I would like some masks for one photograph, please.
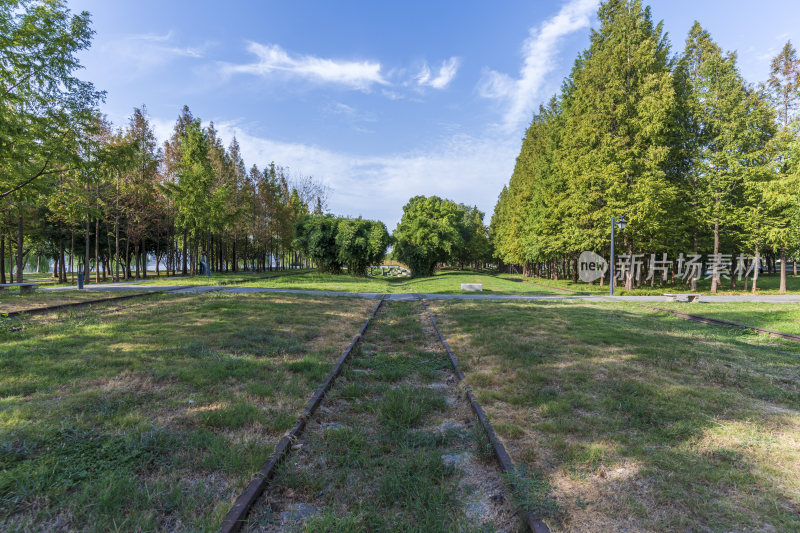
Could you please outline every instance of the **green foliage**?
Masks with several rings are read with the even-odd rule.
[[[76,55],[89,47],[93,33],[88,12],[72,15],[63,1],[33,1],[5,0],[0,5],[0,115],[0,199],[35,183],[40,190],[47,185],[40,182],[76,164],[76,145],[86,127],[94,121],[93,108],[103,95],[90,84],[75,77],[74,73],[82,67]]]
[[[313,261],[321,272],[328,272],[336,274],[341,273],[342,263],[339,259],[337,241],[338,219],[332,215],[306,215],[299,220],[295,227],[295,235],[294,246],[304,251]]]
[[[175,198],[178,225],[187,230],[193,235],[206,230],[219,229],[223,224],[225,217],[225,208],[230,192],[230,187],[226,184],[218,185],[209,157],[209,138],[202,128],[198,118],[189,124],[181,140],[180,159],[178,165],[178,179]]]
[[[403,207],[403,216],[394,233],[394,257],[409,266],[413,276],[432,276],[438,263],[447,261],[455,257],[456,251],[464,245],[461,229],[464,217],[464,211],[454,202],[436,197],[415,196]]]
[[[317,264],[320,271],[338,274],[345,264],[350,275],[365,276],[369,266],[383,262],[390,237],[383,222],[354,218],[337,217],[329,215],[304,215],[295,225],[295,238],[292,245],[301,250]]]
[[[383,222],[360,219],[340,218],[338,224],[336,239],[339,260],[348,266],[349,274],[362,276],[366,275],[368,266],[382,263],[389,240],[389,235]]]
[[[800,212],[796,173],[792,174],[792,147],[797,144],[797,128],[791,127],[800,84],[800,63],[789,44],[774,61],[768,90],[751,88],[739,74],[734,53],[724,53],[698,23],[691,27],[683,53],[672,61],[667,36],[640,0],[606,0],[598,9],[599,28],[592,32],[589,48],[579,55],[559,94],[537,111],[528,129],[510,181],[500,194],[490,225],[490,237],[496,258],[510,264],[532,265],[575,261],[583,249],[608,253],[611,217],[624,215],[630,223],[616,243],[621,253],[668,253],[673,260],[680,252],[723,253],[800,248],[796,221]],[[784,118],[784,130],[777,138],[775,117],[770,100]]]

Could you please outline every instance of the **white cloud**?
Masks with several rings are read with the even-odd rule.
[[[364,111],[350,105],[340,102],[332,102],[321,108],[322,112],[328,115],[333,116],[343,123],[348,125],[354,130],[360,133],[374,133],[373,131],[364,127],[363,124],[377,122],[378,118],[374,112]]]
[[[248,51],[256,55],[258,60],[253,63],[239,65],[229,64],[223,64],[223,72],[227,74],[242,73],[257,75],[265,77],[279,75],[304,78],[319,82],[344,85],[354,89],[365,90],[376,84],[384,85],[388,84],[381,73],[381,64],[376,62],[362,61],[341,61],[317,57],[309,55],[291,55],[278,45],[272,44],[265,45],[251,41],[248,45]]]
[[[532,28],[522,47],[522,53],[524,60],[519,79],[513,79],[507,75],[490,70],[486,71],[479,87],[480,93],[483,97],[501,100],[508,105],[503,117],[503,127],[508,131],[515,130],[520,124],[529,120],[547,75],[553,70],[560,40],[568,34],[589,26],[591,17],[597,8],[598,0],[571,0],[553,17],[545,21],[537,28]]]
[[[414,195],[438,195],[478,207],[487,213],[486,223],[491,216],[498,193],[511,173],[519,147],[519,139],[477,138],[465,135],[455,135],[423,150],[381,155],[365,155],[337,152],[325,148],[299,143],[284,142],[260,137],[245,130],[236,122],[216,122],[216,126],[221,137],[227,141],[236,135],[248,166],[254,163],[261,167],[272,161],[296,171],[312,175],[332,188],[330,207],[335,214],[358,216],[383,220],[392,231],[402,215],[402,206]],[[153,120],[160,138],[170,132],[169,121]]]
[[[422,68],[415,78],[416,81],[419,86],[429,86],[436,89],[442,89],[446,88],[455,76],[460,65],[460,59],[456,57],[453,57],[443,62],[436,77],[432,78],[431,70],[427,63],[424,63]]]
[[[199,59],[203,58],[206,50],[212,43],[206,43],[200,46],[182,46],[176,43],[174,33],[171,31],[163,35],[155,34],[133,34],[123,35],[113,39],[106,43],[97,44],[97,52],[105,58],[103,62],[106,67],[116,67],[124,71],[129,76],[136,75],[162,67],[176,59],[182,58]]]

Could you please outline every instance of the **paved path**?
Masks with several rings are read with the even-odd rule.
[[[742,302],[773,303],[800,303],[800,294],[788,294],[784,295],[701,295],[698,302],[705,303]],[[583,297],[586,299],[603,300],[607,301],[611,300],[615,300],[637,302],[666,302],[666,298],[662,296],[610,296],[594,295]]]
[[[144,285],[129,281],[125,282],[89,285],[83,291],[128,291],[132,290],[161,291],[168,291],[176,293],[202,293],[216,291],[235,294],[268,293],[302,294],[316,296],[353,297],[368,299],[378,299],[384,296],[384,293],[372,293],[337,291],[294,289],[248,287],[241,286],[193,285]],[[531,301],[548,300],[624,301],[637,302],[665,302],[664,296],[619,296],[589,295],[533,295],[513,294],[509,295],[472,293],[468,294],[432,294],[399,293],[385,295],[387,300],[412,300],[421,297],[431,300],[492,300],[496,301],[511,300]],[[760,295],[700,296],[700,302],[800,303],[800,294],[792,295]],[[77,290],[73,287],[40,288],[41,291]]]

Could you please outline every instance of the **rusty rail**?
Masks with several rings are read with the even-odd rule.
[[[261,468],[258,475],[250,483],[243,493],[238,497],[219,528],[221,533],[237,533],[245,523],[252,507],[267,487],[269,481],[275,474],[277,467],[291,450],[291,446],[302,434],[308,421],[313,415],[350,356],[353,350],[364,334],[371,321],[375,317],[385,298],[382,297],[349,345],[345,349],[322,385],[313,395],[292,429],[281,439],[273,452],[271,457]]]
[[[75,309],[90,306],[95,304],[126,300],[156,294],[162,294],[181,289],[163,289],[161,290],[150,290],[122,296],[108,297],[92,300],[88,300],[76,302],[70,302],[48,306],[24,310],[13,311],[5,313],[0,313],[7,318],[17,318],[21,316],[39,315],[70,308]]]
[[[475,414],[483,427],[492,446],[496,457],[503,471],[508,474],[513,474],[515,470],[513,462],[504,445],[498,438],[494,429],[486,414],[469,386],[464,386],[465,394]],[[465,377],[451,348],[441,332],[425,300],[420,297],[422,303],[437,335],[445,349],[459,381],[463,381]],[[529,511],[523,513],[523,520],[532,533],[550,533],[548,526],[538,517]]]

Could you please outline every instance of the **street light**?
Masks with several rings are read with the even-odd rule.
[[[615,242],[615,224],[619,229],[620,231],[626,228],[628,222],[623,216],[611,218],[611,237],[610,260],[610,296],[614,295],[615,271],[614,273],[615,265],[615,254],[614,250]]]

